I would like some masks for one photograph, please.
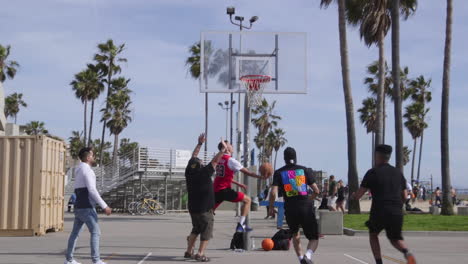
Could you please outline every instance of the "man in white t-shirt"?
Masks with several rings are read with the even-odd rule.
[[[251,198],[246,195],[242,192],[237,192],[231,188],[231,184],[234,183],[246,191],[247,186],[234,180],[234,174],[240,171],[244,174],[254,178],[263,179],[261,176],[254,173],[243,167],[241,163],[232,157],[233,149],[232,145],[225,141],[227,147],[221,161],[217,164],[216,171],[216,177],[214,182],[215,200],[215,209],[224,201],[229,201],[234,203],[243,202],[240,219],[236,229],[237,232],[252,231],[252,229],[244,224],[246,217],[250,211],[251,205]],[[218,146],[219,151],[225,147],[221,142]]]

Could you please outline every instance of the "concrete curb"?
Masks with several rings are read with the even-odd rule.
[[[424,237],[468,237],[468,232],[464,231],[403,231],[403,235],[405,236]],[[343,231],[345,235],[350,236],[367,236],[369,231],[365,230],[356,230],[348,228],[344,228]],[[385,234],[385,231],[381,232]]]

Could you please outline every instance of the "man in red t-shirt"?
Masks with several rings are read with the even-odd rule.
[[[240,219],[236,228],[236,232],[252,231],[252,229],[244,224],[251,207],[251,198],[246,195],[242,192],[237,192],[231,188],[231,184],[233,183],[246,191],[247,186],[234,180],[234,174],[240,171],[244,174],[255,178],[264,179],[261,176],[249,171],[248,169],[244,168],[240,162],[231,157],[233,150],[232,145],[225,141],[227,147],[223,156],[216,168],[216,177],[214,182],[215,200],[215,210],[223,201],[227,201],[235,203],[243,202]],[[219,151],[223,148],[223,145],[221,142],[218,146]]]

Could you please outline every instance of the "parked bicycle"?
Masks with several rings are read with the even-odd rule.
[[[139,201],[135,201],[128,204],[127,209],[129,213],[133,215],[138,215],[155,214],[161,215],[166,213],[164,207],[164,205],[157,200],[151,193],[146,193],[143,195],[138,197]]]

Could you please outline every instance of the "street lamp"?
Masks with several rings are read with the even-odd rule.
[[[247,98],[247,94],[245,98],[245,102],[244,135],[244,166],[248,166],[249,144],[249,136],[250,114],[250,109],[248,105]],[[233,21],[233,16],[235,13],[235,7],[227,7],[227,15],[229,15],[230,22],[234,25],[239,27],[240,31],[244,29],[251,29],[253,25],[259,18],[258,16],[252,16],[249,20],[250,26],[243,26],[244,16],[234,16],[235,21]],[[240,140],[241,142],[240,123],[240,112],[241,110],[240,105],[241,95],[239,92],[238,107],[238,112],[237,125],[238,129],[237,140],[237,154],[238,160],[240,157],[241,147]],[[244,246],[247,251],[250,247],[250,233],[246,232],[244,235]],[[236,215],[240,215],[240,205],[238,202],[236,211]],[[248,177],[244,175],[244,184],[248,185],[249,181]],[[241,53],[242,45],[242,34],[240,34],[241,41],[240,42],[239,53]],[[231,107],[231,139],[232,137],[232,105]],[[249,225],[249,215],[246,218],[246,225]],[[247,195],[251,195],[249,189],[247,189]],[[240,182],[240,175],[238,172],[237,177]],[[231,102],[233,99],[233,93],[231,93]]]
[[[226,141],[228,138],[228,133],[229,129],[228,123],[229,119],[228,116],[229,110],[232,110],[233,106],[236,102],[232,100],[230,105],[229,101],[225,101],[223,105],[222,101],[217,104],[224,110],[226,110]],[[231,142],[230,142],[231,144],[233,143]],[[231,124],[232,126],[232,123]]]

